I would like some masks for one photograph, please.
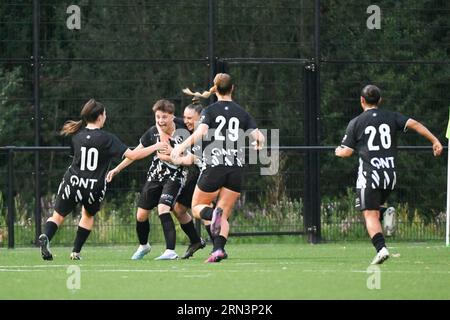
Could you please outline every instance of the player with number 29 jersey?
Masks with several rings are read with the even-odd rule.
[[[207,125],[211,133],[210,141],[204,141],[203,150],[203,160],[205,165],[214,167],[221,165],[230,167],[233,166],[243,167],[244,159],[244,146],[245,138],[244,134],[246,130],[257,128],[256,122],[251,115],[234,101],[218,101],[204,109],[201,114],[200,123]],[[214,147],[208,149],[208,145],[213,145]]]

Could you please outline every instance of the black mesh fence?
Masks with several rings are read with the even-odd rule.
[[[382,88],[383,100],[381,107],[400,112],[423,123],[443,142],[450,101],[449,85],[450,81],[450,3],[444,0],[380,1],[374,7],[371,1],[347,1],[344,7],[340,1],[324,0],[249,1],[200,0],[193,3],[179,0],[159,1],[78,1],[74,4],[53,0],[30,1],[7,0],[0,2],[0,146],[34,146],[36,135],[35,105],[40,107],[40,146],[69,146],[70,140],[57,134],[65,120],[78,118],[81,107],[92,96],[106,105],[108,118],[105,129],[116,134],[129,146],[137,145],[140,137],[154,122],[151,107],[157,99],[165,98],[175,102],[178,117],[191,99],[180,92],[185,86],[197,91],[208,89],[215,72],[226,71],[234,77],[236,84],[234,99],[254,116],[260,128],[278,130],[280,150],[277,175],[260,175],[261,165],[252,165],[245,168],[245,187],[230,223],[235,234],[273,233],[304,234],[306,185],[305,181],[310,169],[306,160],[308,142],[305,131],[310,124],[306,109],[308,94],[317,93],[318,145],[331,147],[339,144],[349,121],[360,113],[359,92],[363,85],[373,83]],[[399,240],[441,240],[445,231],[445,177],[447,156],[432,158],[431,149],[400,149],[398,162],[399,182],[388,203],[398,210],[398,231],[392,236]],[[42,223],[52,214],[55,194],[63,174],[71,161],[67,151],[41,151],[37,174],[34,151],[18,151],[14,152],[14,175],[15,237],[17,245],[30,245],[35,239],[35,187],[41,188]],[[329,241],[344,239],[368,239],[361,215],[353,209],[357,162],[356,157],[344,160],[335,158],[332,148],[319,150],[319,191],[322,239]],[[90,241],[97,243],[135,243],[134,228],[137,196],[145,180],[149,160],[142,160],[129,167],[112,182]],[[8,153],[0,151],[0,246],[7,241]],[[79,213],[72,216],[55,239],[55,243],[72,244]],[[401,146],[429,146],[429,141],[409,131],[398,139]],[[161,224],[153,212],[151,241],[162,241]],[[305,67],[311,68],[320,81],[312,88],[305,78]],[[380,29],[368,28],[376,19],[377,6],[380,11]],[[81,29],[69,27],[78,11]],[[178,241],[186,240],[178,225]],[[38,72],[38,82],[33,80],[34,72]]]
[[[74,4],[55,0],[42,0],[41,5],[41,32],[40,43],[42,56],[48,59],[124,59],[205,59],[208,51],[207,39],[208,25],[208,0],[201,0],[190,3],[182,0],[156,1],[110,1],[106,0],[94,1],[78,1]],[[76,13],[70,5],[77,5],[81,16],[80,29],[69,30],[66,25],[76,22],[69,19],[72,13]]]
[[[448,52],[450,4],[444,0],[424,1],[420,0],[405,1],[390,1],[386,0],[375,2],[368,0],[351,0],[342,5],[341,1],[331,0],[321,0],[321,55],[323,60],[354,61],[368,60],[377,61],[398,60],[431,61],[448,61]]]
[[[219,0],[217,4],[217,31],[216,35],[217,57],[275,58],[301,58],[313,56],[314,28],[314,1],[310,0],[290,1],[275,1],[263,2],[255,0],[244,1],[232,0]]]

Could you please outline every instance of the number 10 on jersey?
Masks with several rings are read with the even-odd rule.
[[[81,147],[81,157],[80,170],[84,171],[86,168],[90,171],[94,171],[97,167],[98,163],[98,150],[95,148],[89,148],[89,150],[86,150],[86,147]]]

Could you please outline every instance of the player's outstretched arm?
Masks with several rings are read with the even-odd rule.
[[[124,154],[125,157],[131,160],[139,160],[148,156],[153,153],[157,151],[163,151],[168,148],[167,147],[167,143],[163,142],[158,142],[148,147],[136,148],[133,150],[128,149]]]
[[[174,164],[174,165],[189,166],[195,163],[196,156],[190,153],[187,153],[189,154],[183,156],[177,157],[173,159],[172,160],[171,153],[174,149],[169,145],[171,144],[167,144],[167,149],[161,152],[158,152],[158,157],[160,160],[168,162]]]
[[[261,131],[258,129],[256,129],[251,132],[251,135],[254,140],[255,140],[252,144],[254,145],[254,149],[257,150],[261,150],[264,146],[265,138]]]
[[[407,128],[415,131],[427,139],[432,143],[433,151],[434,156],[440,156],[442,152],[443,148],[439,140],[423,125],[419,122],[415,120],[411,119],[409,119],[406,125]]]
[[[130,165],[135,161],[128,158],[125,158],[121,163],[107,173],[106,180],[108,183],[111,182],[114,177],[124,169]],[[143,147],[143,145],[141,143],[133,150],[142,149]],[[131,150],[129,149],[128,149],[127,152]]]
[[[181,156],[187,148],[201,139],[208,131],[208,125],[201,123],[197,128],[192,135],[189,136],[183,143],[179,144],[172,150],[171,154],[170,154],[173,160]]]
[[[188,166],[193,165],[195,162],[196,156],[192,154],[188,153],[187,155],[177,158],[171,160],[171,162],[175,164],[175,165]]]
[[[135,161],[144,158],[158,150],[161,150],[165,148],[165,143],[159,142],[155,144],[145,148],[141,143],[135,148],[132,150],[128,149],[124,154],[125,159],[118,165],[113,169],[109,171],[106,177],[106,180],[108,183],[111,182],[115,175],[116,175]]]
[[[335,155],[342,158],[350,157],[353,153],[353,149],[352,149],[348,147],[342,146],[338,146],[335,150]]]

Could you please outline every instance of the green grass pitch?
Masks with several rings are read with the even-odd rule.
[[[72,261],[68,259],[70,248],[53,247],[54,261],[42,261],[38,248],[0,249],[0,299],[149,299],[153,300],[242,299],[262,300],[269,299],[439,299],[450,299],[450,249],[439,243],[389,243],[391,258],[379,267],[379,273],[367,269],[374,255],[373,246],[368,242],[330,243],[317,245],[301,244],[230,244],[226,247],[230,258],[214,265],[203,263],[212,246],[198,252],[190,260],[164,261],[153,261],[163,250],[162,246],[155,245],[150,254],[140,261],[131,261],[130,257],[135,250],[135,246],[97,247],[86,245],[82,252],[84,260]],[[75,275],[67,268],[73,264],[80,268],[79,289],[69,289],[67,285],[68,277]],[[178,245],[177,252],[182,253],[186,246]],[[371,285],[373,289],[368,289],[368,281]]]

